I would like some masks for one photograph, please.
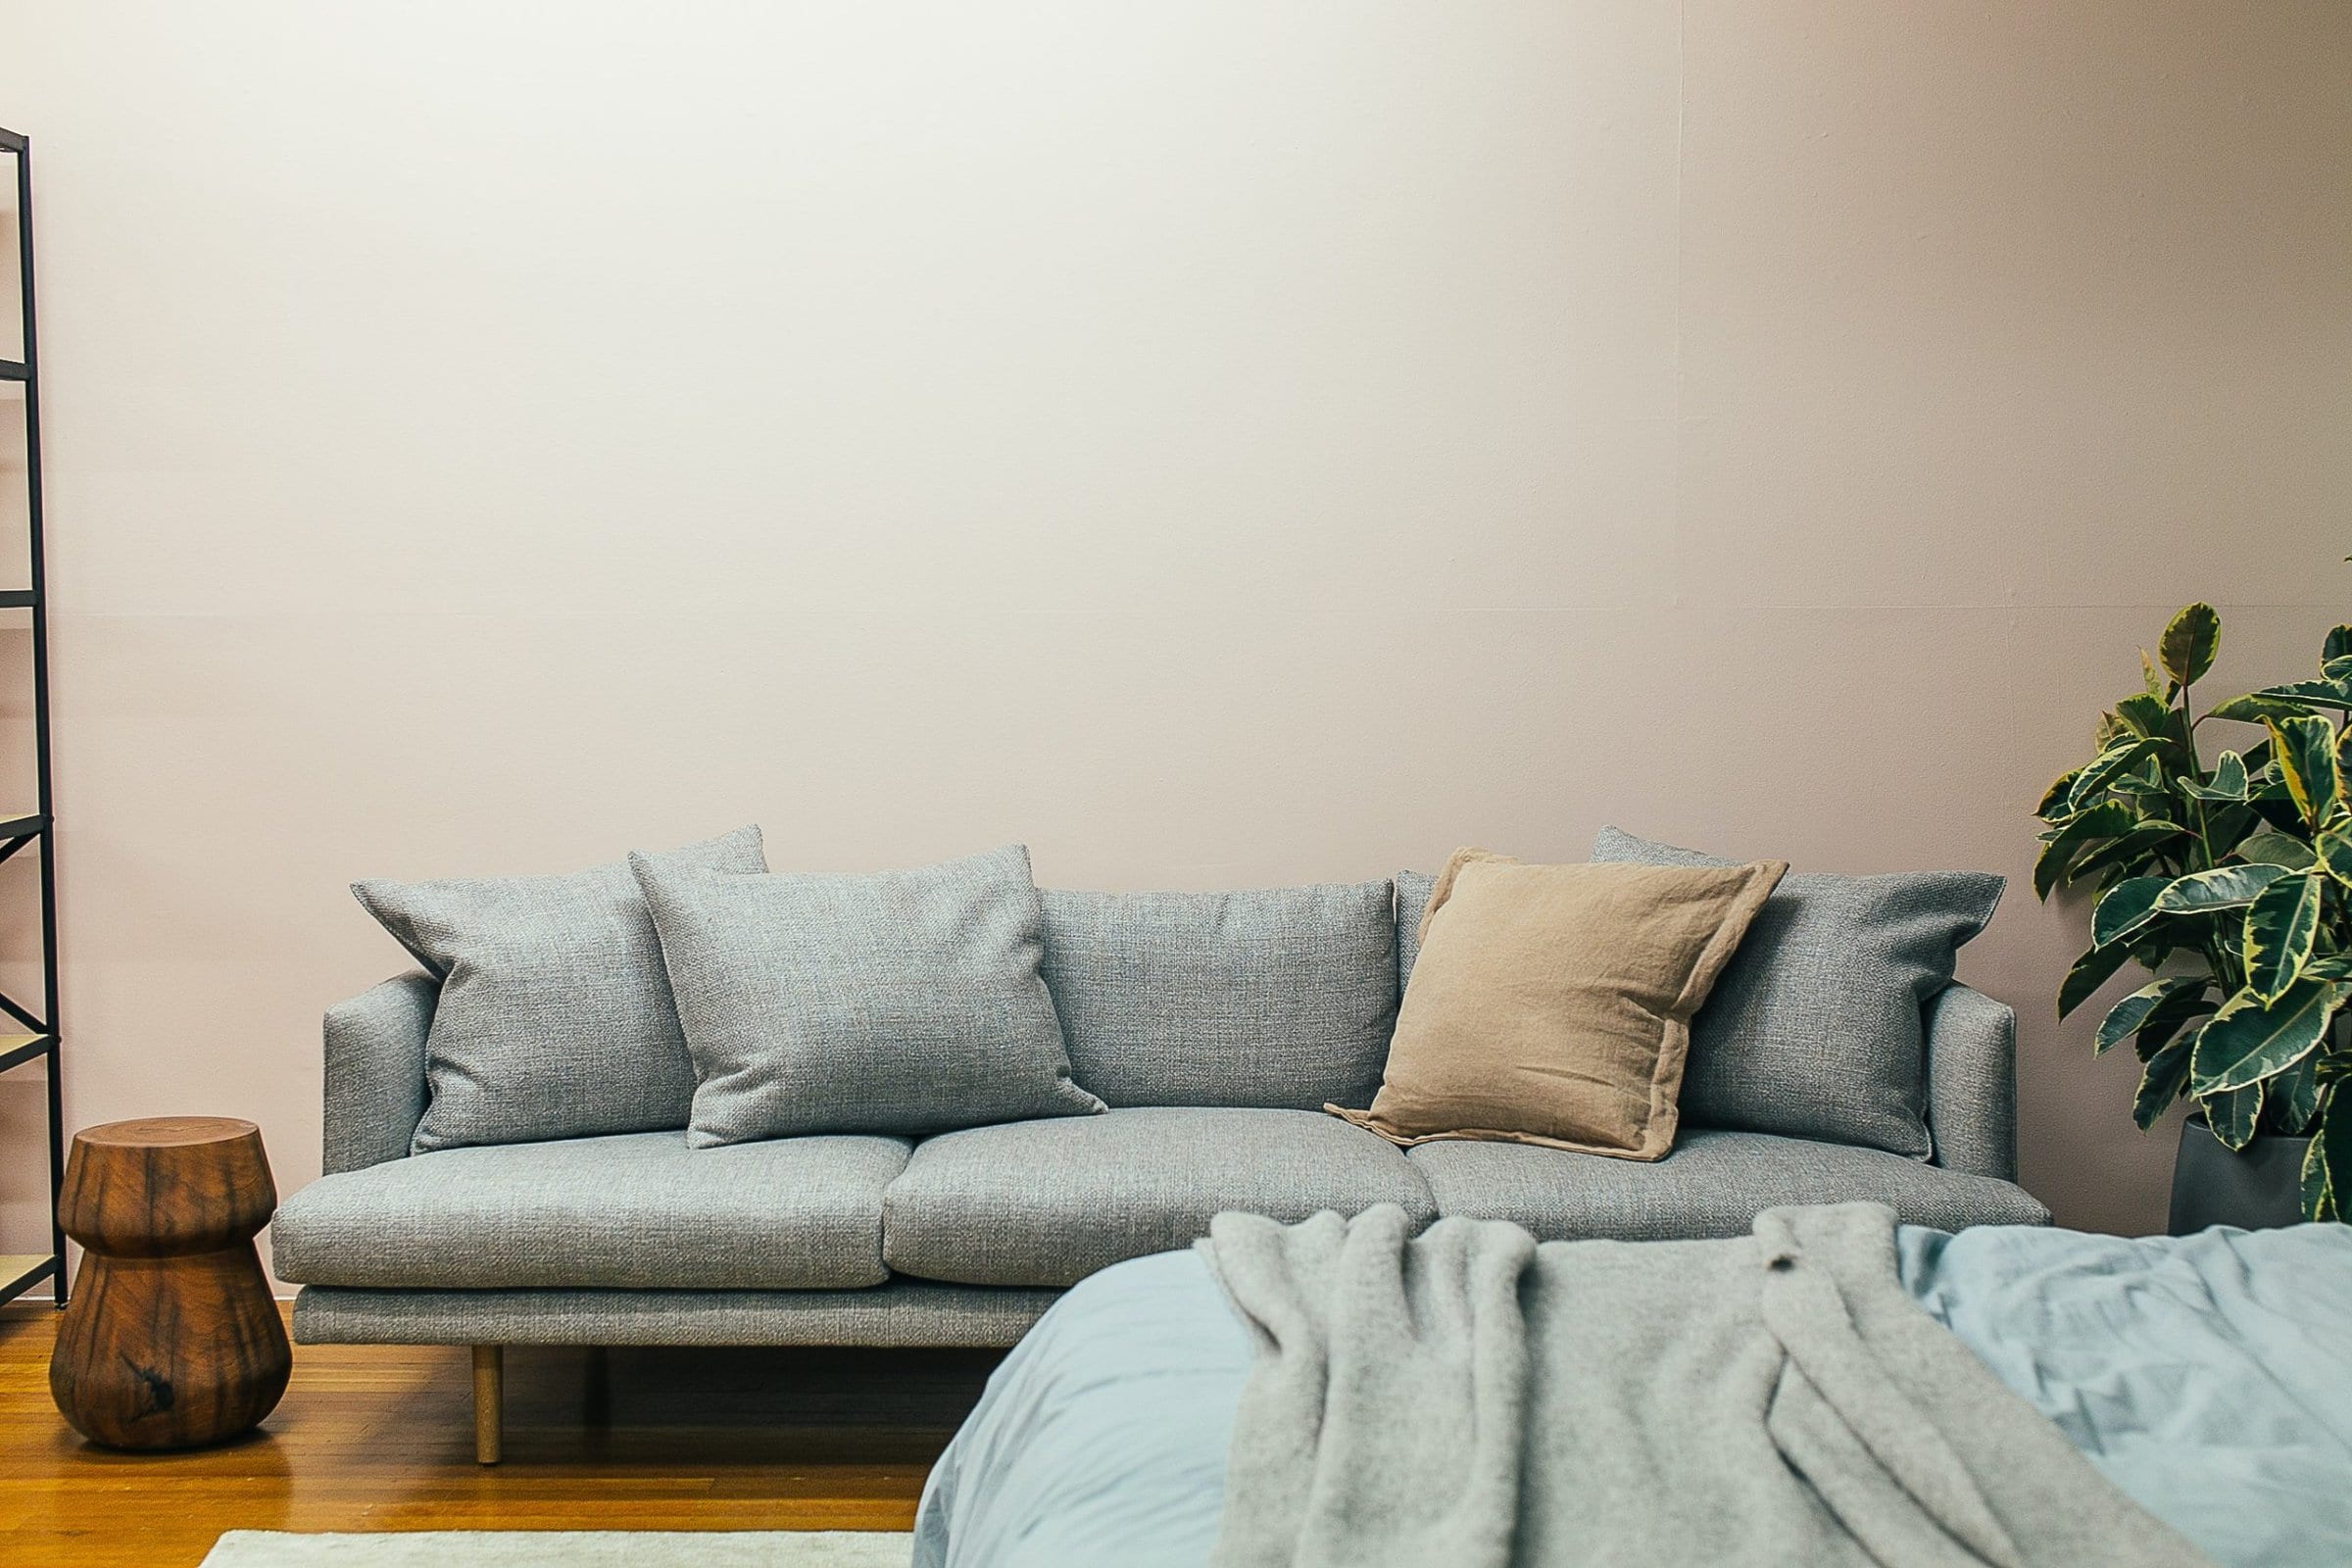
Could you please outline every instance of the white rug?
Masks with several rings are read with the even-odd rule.
[[[807,1532],[429,1531],[330,1534],[232,1531],[220,1537],[200,1568],[907,1568],[912,1537],[904,1533]]]

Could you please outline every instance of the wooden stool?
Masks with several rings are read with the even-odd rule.
[[[277,1196],[257,1126],[244,1120],[204,1117],[162,1117],[98,1125],[74,1136],[60,1201],[60,1225],[86,1250],[57,1338],[49,1375],[55,1402],[74,1429],[101,1446],[143,1450],[215,1445],[250,1430],[272,1410],[288,1382],[292,1351],[251,1239],[270,1219]]]

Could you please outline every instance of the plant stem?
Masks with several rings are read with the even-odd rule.
[[[2214,933],[2204,942],[2208,963],[2228,994],[2234,994],[2245,983],[2231,959],[2228,946]],[[2190,682],[2181,682],[2179,697],[2182,735],[2187,751],[2189,777],[2200,786],[2208,783],[2198,754],[2190,703]],[[2214,870],[2218,861],[2210,837],[2210,826],[2205,800],[2191,796],[2189,804],[2195,822],[2195,837],[2202,863],[2195,870]]]
[[[2182,719],[2182,734],[2188,757],[2189,777],[2200,786],[2209,782],[2204,775],[2196,745],[2195,724],[2190,708],[2190,682],[2182,682],[2179,693],[2180,712]],[[2214,869],[2217,860],[2211,841],[2205,801],[2192,797],[2189,804],[2195,820],[2197,845],[2202,853],[2202,863],[2194,868],[2200,870]]]

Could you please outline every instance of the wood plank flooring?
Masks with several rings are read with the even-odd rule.
[[[977,1396],[999,1353],[962,1351],[512,1349],[507,1353],[507,1462],[487,1470],[472,1463],[468,1353],[460,1348],[297,1347],[290,1391],[258,1436],[213,1451],[167,1455],[118,1454],[86,1446],[56,1414],[46,1382],[56,1315],[49,1307],[17,1305],[0,1314],[0,1565],[192,1567],[224,1529],[907,1529],[927,1468]]]

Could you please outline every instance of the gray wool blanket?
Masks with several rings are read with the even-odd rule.
[[[2207,1559],[2105,1481],[2064,1437],[1913,1302],[1898,1279],[1891,1209],[1855,1203],[1766,1210],[1747,1237],[1720,1241],[1542,1243],[1511,1224],[1446,1218],[1415,1239],[1401,1210],[1386,1204],[1345,1221],[1328,1211],[1297,1225],[1227,1213],[1200,1245],[1259,1348],[1236,1418],[1215,1568],[1697,1568],[1731,1564],[1928,1568],[2199,1568]]]

